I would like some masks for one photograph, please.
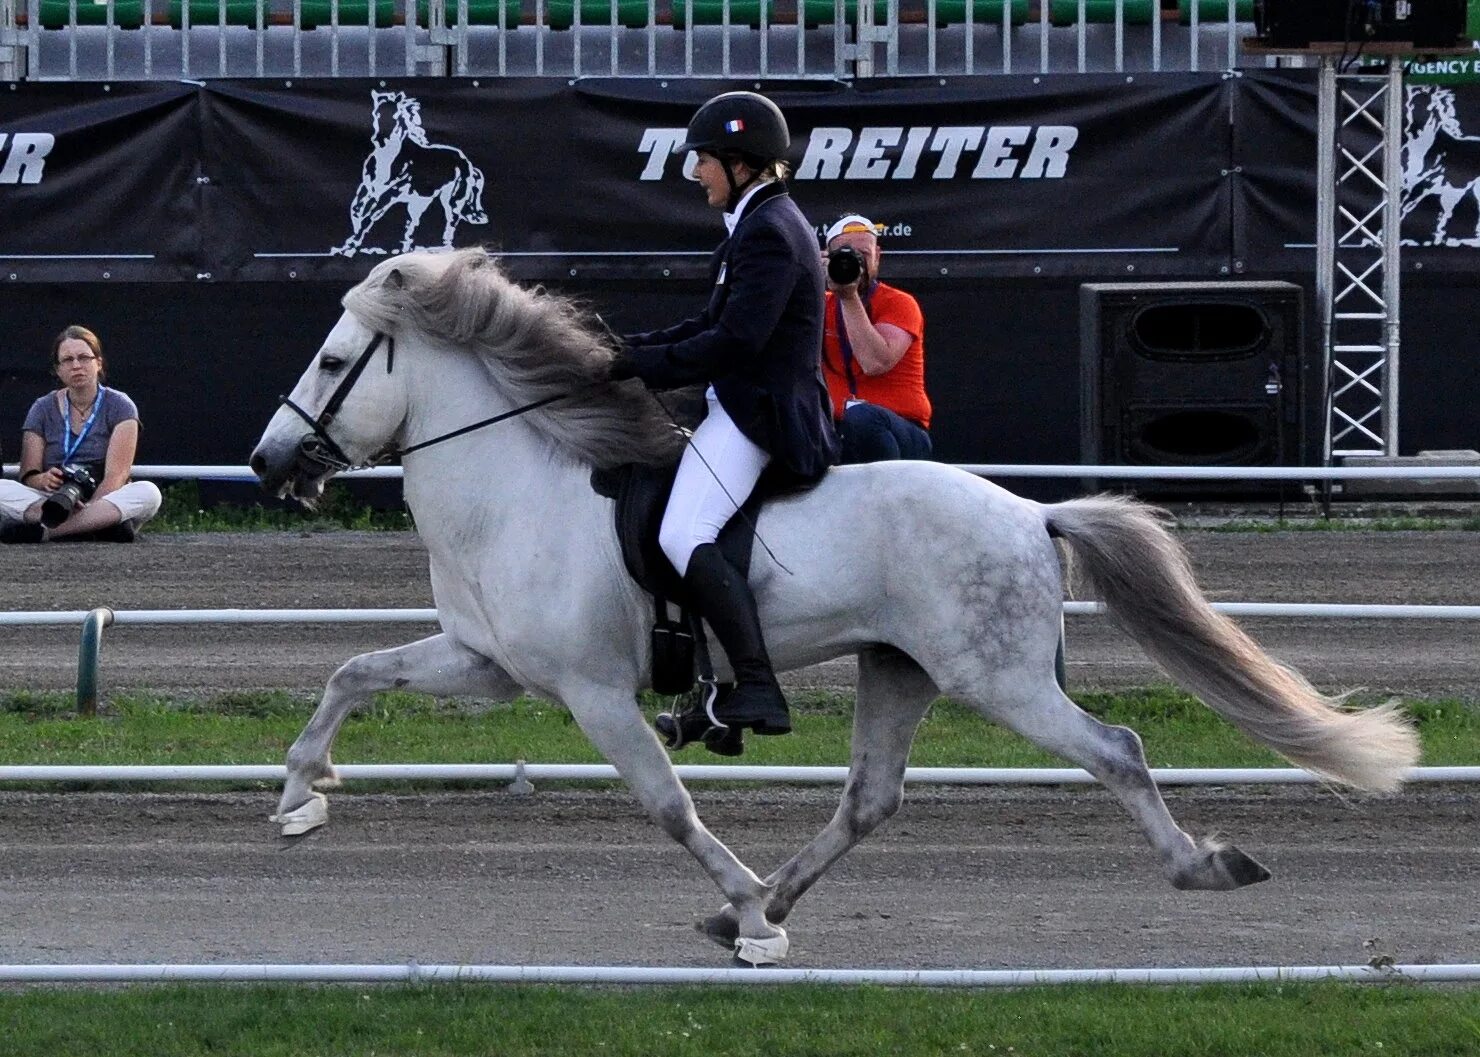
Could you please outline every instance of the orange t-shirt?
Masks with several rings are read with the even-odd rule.
[[[893,325],[910,334],[913,340],[904,355],[894,367],[880,375],[867,376],[855,360],[852,367],[858,398],[889,409],[929,430],[932,409],[924,385],[923,313],[913,295],[879,282],[876,286],[869,302],[870,316],[873,322]],[[842,419],[845,401],[851,396],[844,366],[838,332],[840,321],[836,298],[833,292],[827,291],[825,301],[823,371],[836,419]]]

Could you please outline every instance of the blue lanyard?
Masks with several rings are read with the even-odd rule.
[[[91,430],[101,406],[106,388],[100,385],[92,408],[75,441],[72,440],[70,405],[70,397],[63,393],[70,409],[64,414],[64,438],[62,448],[62,464],[68,464]]]

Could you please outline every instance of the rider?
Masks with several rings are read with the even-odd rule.
[[[795,481],[816,480],[839,455],[820,366],[824,277],[812,227],[790,197],[784,180],[790,135],[780,108],[762,95],[744,91],[719,94],[698,109],[677,152],[696,151],[694,174],[712,208],[722,209],[729,236],[711,258],[713,286],[704,312],[667,329],[623,337],[625,349],[613,364],[614,378],[635,376],[657,390],[707,382],[707,413],[684,452],[660,528],[659,545],[682,577],[697,612],[708,622],[729,659],[736,679],[735,690],[714,704],[714,717],[732,729],[783,735],[791,730],[789,712],[764,645],[755,599],[747,580],[725,558],[714,541],[769,465]]]

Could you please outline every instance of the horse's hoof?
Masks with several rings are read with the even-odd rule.
[[[327,798],[320,793],[314,792],[303,804],[289,812],[268,816],[271,822],[281,824],[283,837],[299,836],[327,823],[328,819]]]
[[[1272,875],[1268,869],[1235,847],[1229,846],[1214,853],[1213,859],[1218,869],[1225,873],[1232,883],[1232,887],[1237,888],[1268,881]]]
[[[722,911],[695,923],[695,929],[707,938],[725,948],[732,948],[738,938],[738,921],[733,914]]]
[[[1200,849],[1200,855],[1185,868],[1172,877],[1173,886],[1181,890],[1229,891],[1267,880],[1272,876],[1267,869],[1234,846],[1205,844]]]
[[[735,959],[750,966],[761,966],[778,964],[785,958],[789,950],[789,940],[784,930],[778,928],[776,935],[763,938],[737,937],[734,943]]]

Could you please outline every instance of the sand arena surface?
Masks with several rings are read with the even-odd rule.
[[[267,821],[276,791],[213,794],[0,792],[0,962],[366,961],[722,965],[725,955],[689,929],[722,901],[695,864],[652,825],[623,788],[544,789],[522,799],[501,791],[333,796],[329,827],[291,845]],[[1400,962],[1474,962],[1480,952],[1480,913],[1466,896],[1480,867],[1474,839],[1478,795],[1455,786],[1413,788],[1393,798],[1352,798],[1304,787],[1167,792],[1173,814],[1194,834],[1220,833],[1274,870],[1273,881],[1234,893],[1177,893],[1166,884],[1125,815],[1103,789],[1023,790],[911,787],[902,813],[832,870],[789,920],[793,966],[996,967],[1357,963],[1385,953]],[[424,553],[411,535],[147,535],[137,546],[6,547],[6,609],[431,606]],[[1187,534],[1200,579],[1215,600],[1480,603],[1480,532],[1221,534]],[[102,689],[316,688],[350,654],[415,639],[431,629],[420,626],[119,628],[106,633]],[[1472,623],[1252,620],[1244,623],[1273,653],[1301,668],[1321,686],[1480,697]],[[830,817],[838,789],[695,788],[704,821],[762,874],[779,864]],[[1147,660],[1102,619],[1069,621],[1070,685],[1083,688],[1140,685],[1157,678]],[[4,629],[0,686],[67,689],[76,677],[75,629]],[[790,675],[791,684],[850,685],[851,665],[842,661]]]

